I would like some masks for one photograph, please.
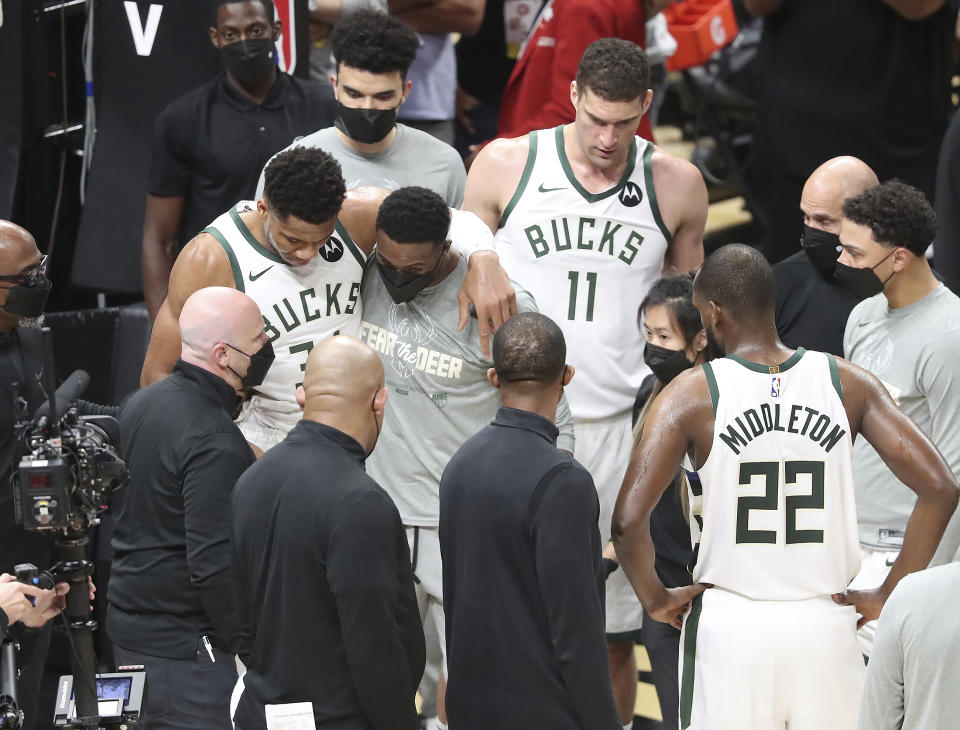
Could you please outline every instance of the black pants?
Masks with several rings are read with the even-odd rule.
[[[118,665],[143,664],[146,671],[146,695],[143,719],[138,726],[139,730],[233,730],[229,710],[229,701],[238,676],[233,654],[217,649],[213,650],[216,662],[212,662],[206,652],[199,646],[196,658],[186,660],[157,657],[136,652],[114,645],[114,654]]]
[[[663,730],[678,730],[679,698],[678,666],[679,658],[680,632],[668,624],[654,620],[644,612],[642,633],[643,639],[651,664],[653,681],[656,689],[663,719]]]

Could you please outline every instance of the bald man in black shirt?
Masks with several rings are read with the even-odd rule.
[[[839,357],[843,356],[843,335],[848,316],[858,301],[834,276],[839,250],[839,235],[844,200],[878,184],[877,176],[868,165],[855,157],[841,156],[829,160],[818,167],[804,184],[800,200],[800,208],[803,218],[802,250],[775,264],[773,268],[777,289],[775,319],[779,338],[789,347],[829,352]]]
[[[304,407],[303,418],[282,443],[269,450],[237,483],[232,510],[235,589],[241,631],[253,644],[234,720],[237,730],[264,730],[272,712],[300,719],[303,725],[346,730],[419,730],[414,698],[424,667],[424,641],[405,532],[393,500],[365,473],[364,462],[379,437],[387,394],[381,362],[373,350],[352,337],[336,336],[319,343],[308,357],[303,388],[298,397]]]
[[[620,730],[621,726],[612,691],[604,626],[604,581],[608,572],[601,557],[598,496],[590,474],[568,453],[557,449],[556,406],[574,371],[565,362],[566,350],[562,332],[552,320],[538,313],[521,313],[508,320],[496,334],[493,347],[494,368],[487,373],[493,385],[500,388],[503,404],[492,423],[465,443],[444,470],[440,488],[440,530],[449,673],[446,705],[448,720],[456,730],[503,728],[548,728],[552,730]]]

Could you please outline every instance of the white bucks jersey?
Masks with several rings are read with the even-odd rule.
[[[660,277],[670,236],[660,216],[653,185],[651,165],[653,145],[637,136],[631,146],[627,166],[619,182],[610,190],[596,194],[587,193],[576,178],[564,151],[563,126],[529,133],[529,156],[518,188],[505,211],[495,238],[497,253],[506,272],[532,294],[541,312],[551,317],[564,331],[569,362],[577,368],[577,374],[566,391],[574,418],[605,418],[630,410],[641,381],[649,371],[643,361],[643,342],[637,326],[637,309],[653,283]]]
[[[236,288],[251,297],[259,307],[276,357],[264,381],[251,401],[251,408],[257,409],[262,420],[281,430],[289,430],[299,420],[300,410],[295,400],[295,390],[302,382],[307,356],[315,344],[335,334],[358,334],[362,312],[359,295],[365,257],[338,223],[334,234],[311,262],[301,267],[290,266],[272,251],[266,250],[258,243],[238,213],[255,209],[255,203],[243,201],[216,219],[204,232],[216,238],[228,256],[233,273]]]
[[[713,584],[756,600],[794,600],[842,592],[859,570],[860,557],[852,474],[852,440],[835,359],[832,355],[800,349],[780,366],[757,365],[732,355],[703,365],[714,407],[715,423],[711,452],[699,472],[699,485],[691,481],[692,529],[701,528],[693,576],[695,581]]]

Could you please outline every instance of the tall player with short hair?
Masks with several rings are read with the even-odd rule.
[[[541,311],[560,325],[567,343],[570,360],[581,374],[567,390],[577,438],[576,457],[592,474],[601,500],[600,532],[604,541],[610,536],[610,517],[631,450],[631,410],[636,390],[649,371],[642,358],[644,344],[636,328],[635,315],[650,286],[663,274],[693,270],[703,259],[702,240],[707,210],[707,193],[701,174],[688,162],[672,156],[633,134],[651,102],[649,65],[641,47],[621,39],[603,39],[588,46],[569,91],[576,115],[573,123],[491,143],[477,156],[468,176],[464,207],[480,216],[495,232],[496,248],[506,272],[533,295]],[[631,724],[637,685],[632,642],[642,618],[641,607],[627,581],[618,571],[607,582],[606,616],[614,689],[623,722]]]
[[[758,251],[744,245],[729,245],[706,259],[694,283],[694,298],[709,340],[728,355],[677,376],[651,407],[642,439],[635,451],[614,512],[614,541],[621,564],[651,618],[678,626],[683,611],[680,728],[720,730],[844,730],[856,728],[864,665],[856,641],[856,625],[877,617],[887,596],[904,575],[927,567],[958,501],[958,484],[949,466],[924,433],[897,407],[879,380],[863,369],[831,354],[786,348],[778,339],[775,324],[776,287],[772,268]],[[916,492],[917,502],[907,526],[902,551],[880,588],[862,591],[846,590],[859,568],[860,557],[852,472],[853,441],[859,433],[873,446],[896,477]],[[656,575],[648,516],[687,455],[696,468],[701,489],[691,494],[692,530],[697,541],[692,586],[667,590]]]

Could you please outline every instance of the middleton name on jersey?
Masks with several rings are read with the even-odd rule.
[[[724,427],[716,429],[719,438],[737,455],[749,442],[765,433],[777,431],[804,436],[817,443],[828,452],[846,435],[846,430],[837,425],[833,424],[829,416],[811,407],[795,404],[781,410],[781,404],[762,403],[756,408],[748,408]]]

